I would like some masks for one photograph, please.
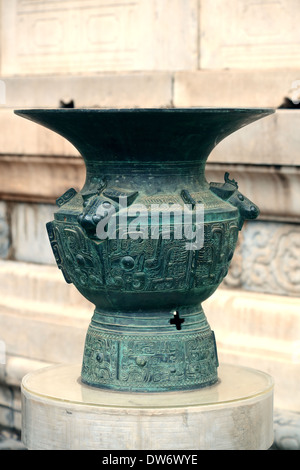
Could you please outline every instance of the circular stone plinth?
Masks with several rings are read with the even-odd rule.
[[[270,376],[260,371],[243,367],[223,364],[219,368],[219,381],[215,385],[197,390],[189,391],[154,393],[128,393],[103,390],[82,384],[80,379],[81,365],[60,365],[42,368],[25,376],[22,382],[22,440],[26,447],[33,450],[169,450],[267,450],[273,443],[273,381]]]

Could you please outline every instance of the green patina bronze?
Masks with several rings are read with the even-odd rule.
[[[244,220],[257,218],[259,209],[239,192],[237,183],[226,173],[222,183],[207,183],[205,176],[205,165],[209,154],[220,141],[238,129],[272,113],[272,109],[242,109],[192,108],[188,109],[158,109],[108,110],[92,109],[20,110],[15,113],[40,124],[62,135],[76,147],[84,159],[86,167],[86,180],[83,188],[78,192],[71,188],[57,200],[58,210],[53,221],[46,225],[56,262],[68,283],[73,283],[82,294],[95,305],[95,311],[87,332],[83,358],[81,380],[88,385],[116,390],[140,392],[154,392],[195,389],[213,384],[218,380],[218,360],[214,334],[207,321],[200,303],[213,294],[227,273]],[[101,219],[99,208],[113,208],[116,215],[124,211],[120,197],[126,198],[128,208],[140,203],[150,211],[154,204],[168,204],[189,205],[192,214],[198,204],[204,205],[204,243],[201,248],[186,250],[186,238],[176,238],[174,234],[176,222],[172,218],[170,237],[164,237],[160,219],[157,225],[158,235],[138,238],[122,237],[98,239],[97,225]],[[153,221],[149,218],[148,230],[153,229]]]

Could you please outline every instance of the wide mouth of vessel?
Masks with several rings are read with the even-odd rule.
[[[180,108],[56,108],[24,109],[14,110],[15,114],[41,125],[61,135],[71,142],[87,162],[95,161],[136,163],[146,162],[159,163],[169,161],[173,162],[180,161],[185,163],[199,161],[204,162],[214,147],[226,137],[241,128],[275,112],[274,108],[186,107]]]
[[[234,112],[241,113],[245,112],[248,113],[252,111],[257,113],[271,114],[275,112],[274,108],[244,107],[192,107],[170,108],[98,108],[80,107],[82,108],[31,108],[17,109],[13,112],[18,115],[42,112],[51,113],[55,112],[62,113],[134,113],[149,113],[147,114],[156,113],[223,113]]]

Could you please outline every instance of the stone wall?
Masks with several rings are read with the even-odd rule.
[[[271,374],[275,380],[275,409],[284,419],[276,418],[275,437],[278,446],[300,448],[299,426],[300,326],[300,217],[299,194],[300,172],[300,112],[295,105],[300,76],[299,4],[297,0],[41,0],[1,0],[0,85],[0,340],[5,346],[5,358],[0,365],[0,425],[20,429],[20,380],[26,372],[51,363],[81,361],[84,338],[93,308],[77,292],[73,286],[66,285],[55,265],[46,234],[45,223],[51,219],[56,198],[71,186],[80,189],[84,180],[84,163],[71,144],[48,130],[15,116],[12,109],[26,107],[56,107],[73,100],[76,107],[188,107],[192,106],[279,107],[287,96],[292,109],[279,109],[277,113],[240,130],[217,146],[207,161],[207,177],[208,181],[222,181],[225,170],[238,181],[241,192],[260,206],[261,214],[258,220],[245,225],[229,274],[221,287],[204,305],[208,319],[216,335],[220,360],[257,368]]]

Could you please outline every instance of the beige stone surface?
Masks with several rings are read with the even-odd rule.
[[[203,307],[211,327],[215,332],[219,358],[220,362],[225,362],[258,368],[273,376],[275,383],[274,404],[275,408],[300,411],[299,387],[300,367],[300,320],[299,316],[300,306],[300,298],[294,298],[286,296],[266,294],[236,289],[225,289],[219,288],[209,299],[204,302]]]
[[[260,0],[256,1],[250,0],[239,1],[233,0],[216,0],[212,1],[202,0],[200,11],[199,41],[200,45],[200,67],[205,69],[242,68],[252,69],[259,68],[283,68],[292,67],[300,61],[300,43],[299,28],[300,12],[297,0]]]
[[[190,106],[245,107],[278,107],[283,103],[284,97],[288,96],[292,99],[291,88],[300,76],[299,62],[295,62],[284,68],[274,68],[265,70],[262,68],[250,69],[246,66],[242,69],[219,69],[215,70],[201,69],[193,71],[179,71],[174,73],[174,103],[175,107]]]
[[[56,199],[72,187],[78,191],[83,187],[86,173],[83,159],[79,156],[70,157],[27,155],[0,155],[0,196],[2,200],[22,202],[23,201],[55,204]]]
[[[55,261],[50,244],[46,228],[46,223],[53,220],[56,207],[50,204],[16,203],[11,208],[11,248],[13,252],[14,259],[20,261],[35,262],[47,264],[55,264]]]
[[[44,367],[51,366],[52,364],[47,362],[37,361],[33,359],[29,359],[24,357],[19,357],[11,355],[7,355],[5,366],[5,377],[6,384],[12,387],[19,387],[23,377],[29,373],[40,369]],[[1,377],[3,381],[4,377]]]
[[[273,379],[262,372],[223,364],[220,368],[219,373],[220,381],[214,386],[194,391],[147,394],[136,394],[106,391],[85,386],[80,383],[80,365],[64,365],[42,369],[27,375],[22,382],[22,440],[29,449],[39,450],[81,450],[167,450],[174,449],[174,441],[178,450],[267,450],[273,442]]]
[[[78,153],[72,144],[69,143],[66,139],[44,127],[33,123],[26,119],[23,119],[13,113],[13,109],[0,109],[0,121],[1,125],[0,144],[1,154],[6,154],[22,155],[26,154],[33,155],[58,155],[71,156],[78,155]]]
[[[59,305],[63,307],[78,307],[78,311],[86,311],[87,306],[91,304],[82,297],[72,285],[66,284],[62,274],[56,266],[50,266],[32,263],[0,260],[0,274],[1,280],[0,284],[1,292],[1,302],[7,301],[8,305],[10,300],[14,295],[21,303],[27,301],[33,305],[37,305],[35,310],[38,311],[38,303],[49,307],[39,315],[46,314],[52,311],[55,316],[55,310],[53,310],[53,305]],[[10,305],[13,308],[14,301]],[[61,310],[57,315],[61,315]],[[77,310],[74,313],[75,316]]]
[[[5,343],[7,355],[21,357],[33,360],[51,363],[77,360],[81,362],[86,332],[93,312],[93,306],[82,297],[73,285],[66,285],[61,272],[54,266],[6,261],[0,261],[1,294],[0,307],[1,340]]]
[[[277,107],[281,105],[285,96],[292,98],[291,88],[300,76],[300,67],[296,68],[264,70],[260,69],[252,71],[246,70],[203,70],[185,71],[121,72],[81,75],[58,75],[26,76],[16,77],[12,76],[4,77],[2,81],[6,88],[6,100],[2,107],[18,108],[25,107],[59,107],[61,100],[67,102],[72,98],[76,107],[164,107],[168,106],[183,107],[196,106],[247,107]]]
[[[169,72],[155,72],[122,72],[82,75],[53,75],[10,77],[5,77],[4,82],[6,86],[6,106],[12,108],[48,108],[59,107],[62,100],[67,103],[72,99],[76,107],[112,107],[116,108],[129,107],[163,107],[170,106],[172,102],[173,75]]]
[[[210,162],[236,163],[282,165],[292,165],[299,166],[300,158],[300,135],[299,131],[300,119],[300,114],[299,110],[277,110],[276,113],[245,127],[230,135],[215,147],[210,156]]]
[[[88,0],[45,0],[41,2],[33,2],[29,0],[2,0],[2,75],[60,73],[81,73],[106,71],[191,69],[197,67],[198,5],[197,0],[152,0],[117,0],[108,1]]]

